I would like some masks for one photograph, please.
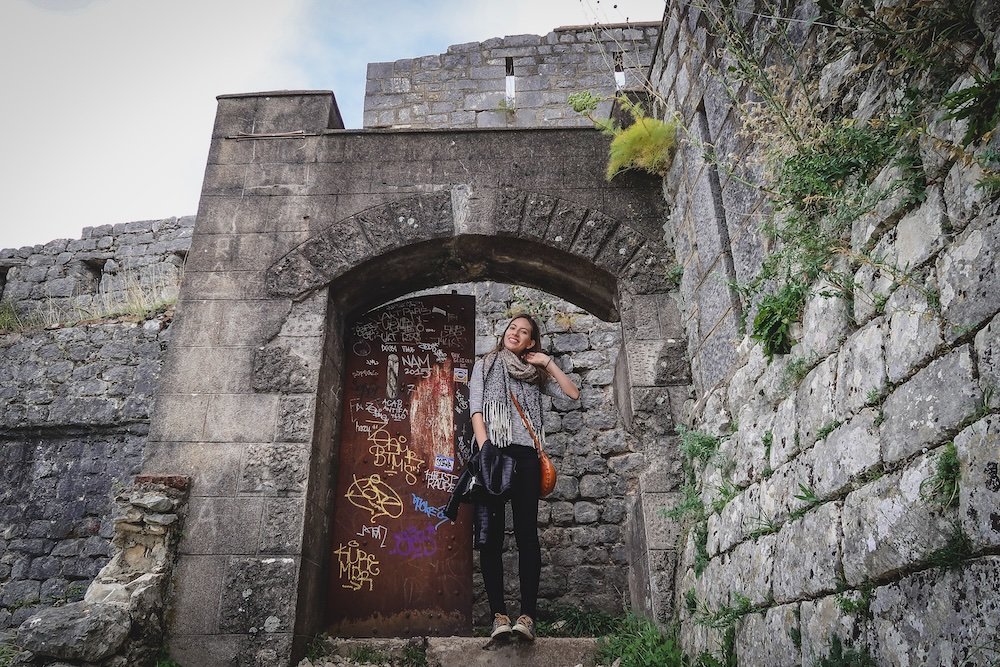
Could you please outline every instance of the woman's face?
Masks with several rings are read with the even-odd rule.
[[[503,338],[503,343],[505,348],[518,355],[531,348],[533,344],[532,333],[532,325],[527,319],[518,317],[512,320],[505,332]]]

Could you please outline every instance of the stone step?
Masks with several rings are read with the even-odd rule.
[[[327,639],[324,648],[326,653],[337,658],[320,658],[309,661],[303,660],[299,667],[345,667],[351,663],[345,658],[359,654],[359,649],[371,649],[384,656],[399,660],[407,647],[421,646],[426,648],[427,667],[596,667],[596,638],[539,638],[532,642],[516,641],[491,642],[486,637],[429,637],[408,639]]]
[[[485,638],[448,637],[428,638],[427,649],[428,667],[506,667],[510,666],[527,667],[595,667],[596,640],[592,638],[538,638],[534,642],[512,641],[500,643],[488,643]]]

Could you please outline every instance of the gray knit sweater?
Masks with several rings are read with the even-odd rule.
[[[484,389],[483,366],[483,361],[481,357],[475,363],[469,383],[470,397],[470,414],[483,413],[483,393]],[[550,377],[543,386],[530,383],[521,383],[511,377],[510,383],[519,383],[524,391],[525,400],[538,401],[540,390],[551,397],[571,400],[555,380]],[[534,443],[514,405],[508,400],[512,431],[511,443],[534,448]],[[517,391],[519,402],[521,402],[521,391]]]

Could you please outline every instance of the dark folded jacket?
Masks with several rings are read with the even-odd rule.
[[[445,515],[453,521],[457,518],[460,502],[474,503],[474,512],[473,523],[475,548],[481,548],[486,542],[489,532],[489,510],[486,504],[494,499],[504,498],[509,492],[516,462],[493,445],[488,439],[471,457],[460,475],[453,493],[445,509]]]

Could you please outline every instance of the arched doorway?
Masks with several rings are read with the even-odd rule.
[[[626,174],[609,185],[601,174],[607,139],[590,129],[429,132],[355,132],[327,130],[335,106],[329,93],[271,93],[221,97],[196,229],[182,285],[178,313],[151,424],[146,472],[193,475],[187,534],[179,548],[170,636],[171,653],[182,663],[213,665],[291,655],[293,641],[303,646],[320,627],[332,471],[336,469],[345,323],[360,312],[417,289],[456,282],[494,280],[541,288],[622,326],[621,351],[614,376],[614,399],[630,438],[631,466],[666,458],[672,406],[685,396],[688,377],[679,325],[668,315],[672,250],[662,240],[664,206],[657,178]],[[667,531],[647,525],[629,551],[629,576],[650,559],[649,534],[663,535],[656,549],[669,555]]]

